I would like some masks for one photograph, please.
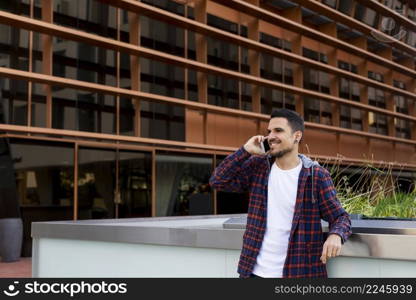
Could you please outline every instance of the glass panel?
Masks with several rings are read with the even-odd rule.
[[[52,95],[52,128],[76,130],[105,133],[116,133],[115,104],[115,96],[106,95],[75,90],[74,89],[64,88],[65,89],[53,90]]]
[[[78,205],[79,209],[78,214],[78,219],[91,219],[114,218],[115,206],[114,202],[115,180],[115,168],[116,150],[84,148],[79,148],[78,159]]]
[[[28,46],[29,36],[28,31],[20,29],[19,28],[0,24],[0,67],[12,68],[13,69],[28,71],[28,54],[29,56]]]
[[[282,82],[283,80],[283,63],[282,59],[266,54],[261,53],[260,56],[260,76],[266,79]]]
[[[172,24],[167,23],[152,19],[145,16],[140,16],[141,44],[141,46],[164,52],[171,54],[180,56],[184,56],[184,29],[177,27]]]
[[[156,200],[157,198],[156,212],[157,216],[192,215],[196,215],[213,214],[213,204],[209,184],[209,180],[212,170],[212,158],[208,157],[159,154],[156,157]]]
[[[238,81],[233,79],[212,75],[208,75],[208,103],[214,105],[226,107],[234,108],[238,109],[239,107]]]
[[[19,15],[25,16],[28,17],[30,16],[30,1],[28,0],[15,0],[11,1],[0,1],[0,10],[5,11]]]
[[[142,0],[142,2],[158,7],[171,12],[176,13],[174,14],[184,15],[184,5],[180,2],[184,2],[185,1],[167,0]]]
[[[32,86],[31,109],[31,122],[32,126],[42,127],[46,127],[46,99],[45,86],[41,84],[37,84],[35,82]]]
[[[119,218],[147,217],[151,217],[151,212],[152,178],[152,169],[151,165],[152,161],[152,155],[148,153],[135,152],[131,151],[119,150],[119,179],[121,202],[119,206]]]
[[[116,86],[115,51],[109,50],[93,46],[86,44],[54,37],[53,40],[53,48],[54,52],[53,57],[53,75],[56,76],[80,80],[95,83],[103,84],[112,86]]]
[[[19,125],[27,125],[27,114],[28,82],[20,80],[15,80],[7,78],[1,77],[0,78],[0,123]]]
[[[174,140],[181,141],[185,140],[184,108],[177,106],[161,103],[156,103],[145,101],[140,101],[141,115],[141,136],[150,138]]]
[[[350,15],[352,7],[352,6],[354,3],[353,1],[349,0],[338,0],[338,10],[343,13],[349,15]]]
[[[101,36],[117,39],[116,22],[116,8],[108,5],[97,0],[84,0],[80,1],[60,0],[53,0],[53,7],[54,13],[53,17],[54,23],[57,24],[100,35]]]
[[[10,141],[10,148],[11,154],[5,155],[2,160],[2,174],[3,182],[8,188],[8,196],[10,200],[16,197],[19,202],[24,228],[23,256],[31,256],[32,251],[31,242],[31,222],[44,221],[68,220],[73,218],[73,160],[74,154],[72,145],[60,143],[51,143],[36,141],[31,141],[14,139]],[[5,195],[4,190],[1,195]]]
[[[214,65],[220,67],[233,70],[238,70],[238,46],[216,39],[209,37],[207,38],[208,60],[208,64]]]
[[[323,3],[333,8],[335,8],[337,3],[337,0],[323,0]]]
[[[304,97],[304,103],[305,121],[311,122],[320,123],[320,101],[316,99],[307,97]]]
[[[184,99],[184,75],[185,73],[183,68],[144,58],[140,58],[141,80],[141,91],[151,93],[172,97]]]

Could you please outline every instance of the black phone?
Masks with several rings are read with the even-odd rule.
[[[262,142],[262,146],[264,147],[262,147],[265,153],[267,153],[270,149],[270,147],[267,139],[266,139]]]

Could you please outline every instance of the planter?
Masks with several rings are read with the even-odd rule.
[[[2,262],[11,262],[20,260],[22,246],[23,230],[23,224],[21,218],[5,218],[0,220],[0,256]]]

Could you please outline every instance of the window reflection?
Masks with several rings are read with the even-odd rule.
[[[17,196],[20,206],[24,227],[23,256],[31,256],[31,238],[30,234],[31,222],[40,221],[64,220],[73,218],[73,189],[74,185],[73,176],[73,158],[74,154],[72,145],[60,143],[51,143],[36,141],[30,141],[13,139],[10,144],[17,189]],[[4,160],[2,163],[4,167]]]
[[[27,125],[27,102],[28,82],[20,80],[16,80],[5,78],[0,78],[0,123],[19,125]]]
[[[158,216],[190,215],[213,214],[213,208],[209,184],[209,180],[212,170],[212,159],[207,157],[158,154],[156,157],[156,198],[157,204],[156,211]]]
[[[115,170],[116,150],[111,150],[84,148],[79,148],[78,163],[79,167],[78,172],[78,219],[91,219],[114,218],[115,206],[114,202],[115,180]]]
[[[120,150],[119,153],[119,175],[120,195],[119,218],[146,217],[151,217],[151,211],[152,177],[151,162],[152,157],[150,153],[143,153],[135,151],[128,151]]]

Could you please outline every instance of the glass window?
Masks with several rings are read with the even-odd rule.
[[[323,3],[333,8],[336,8],[337,0],[323,0]]]
[[[119,218],[150,217],[152,204],[151,198],[152,192],[152,155],[149,153],[123,150],[119,150],[119,179],[120,191]]]
[[[294,95],[284,91],[269,88],[265,87],[261,87],[261,113],[264,114],[270,115],[274,109],[287,108],[285,109],[296,110],[296,106],[295,99]]]
[[[28,17],[30,16],[30,1],[28,0],[15,0],[11,1],[0,1],[0,10],[5,11],[19,15],[20,15]],[[36,6],[40,6],[38,2]]]
[[[6,196],[10,203],[10,207],[16,207],[13,203],[14,199],[18,199],[18,206],[20,209],[24,229],[23,244],[23,256],[31,256],[32,251],[31,240],[31,222],[44,221],[68,220],[73,218],[73,189],[74,185],[73,176],[73,161],[74,153],[72,144],[42,142],[16,139],[11,139],[9,147],[6,139],[3,139],[3,147],[6,151],[1,152],[3,156],[2,163],[2,187],[1,194]]]
[[[348,128],[356,130],[362,130],[362,123],[363,115],[361,110],[356,108],[351,107],[346,105],[341,105],[340,108],[340,126],[344,128]]]
[[[42,127],[46,127],[46,99],[45,86],[41,84],[33,83],[32,85],[31,108],[31,122],[32,126]]]
[[[29,54],[28,47],[29,36],[28,31],[20,29],[16,27],[0,24],[0,67],[4,67],[9,68],[20,70],[27,71],[29,66],[28,59]]]
[[[375,27],[377,24],[378,18],[378,14],[373,10],[369,8],[367,8],[366,16],[365,17],[363,21],[370,26]]]
[[[116,56],[115,51],[105,49],[74,41],[59,39],[55,37],[53,39],[53,48],[54,52],[53,57],[53,75],[56,76],[113,86],[116,86]]]
[[[178,98],[184,99],[184,90],[185,86],[184,81],[184,77],[185,73],[183,68],[153,60],[148,59],[144,58],[140,58],[140,64],[141,74],[140,78],[141,80],[140,88],[141,86],[141,91],[161,95]]]
[[[338,0],[338,10],[343,13],[347,15],[350,15],[351,13],[352,6],[354,3],[354,1],[348,0]]]
[[[78,154],[78,219],[90,219],[115,218],[115,194],[115,169],[116,151],[114,150],[87,148],[80,147]]]
[[[283,60],[279,58],[266,54],[262,53],[260,53],[260,73],[261,77],[267,79],[280,82],[283,82]]]
[[[142,0],[142,2],[155,6],[176,14],[183,15],[184,15],[184,10],[185,8],[183,4],[184,1],[168,0]]]
[[[167,154],[161,153],[156,155],[156,216],[163,216],[188,215],[195,215],[214,214],[213,205],[209,183],[209,179],[212,171],[212,157]]]
[[[20,80],[15,80],[7,78],[0,77],[0,123],[19,125],[27,125],[27,114],[28,82]]]
[[[377,113],[369,112],[369,132],[383,135],[387,135],[387,116],[383,115]]]
[[[366,12],[367,8],[364,6],[358,3],[356,3],[355,14],[354,18],[360,21],[364,21],[364,20],[366,16]]]
[[[234,79],[212,75],[208,75],[208,103],[214,105],[226,107],[239,109],[239,94],[238,81]]]
[[[411,131],[410,129],[412,125],[410,121],[396,118],[394,118],[394,122],[396,131],[396,137],[407,139],[410,139],[411,137]]]
[[[233,44],[209,37],[207,37],[208,59],[208,64],[214,65],[220,67],[233,70],[238,70],[239,66],[238,59],[238,55],[239,47]]]
[[[157,103],[145,101],[140,101],[141,115],[141,136],[151,138],[170,140],[185,141],[185,111],[183,107],[162,103]]]
[[[168,23],[162,22],[158,20],[152,19],[145,16],[140,16],[141,44],[141,46],[149,48],[171,54],[184,57],[184,29],[180,28]]]
[[[116,117],[115,96],[93,93],[86,91],[81,91],[67,88],[52,91],[52,128],[87,131],[112,134],[116,133]]]
[[[73,1],[67,0],[53,0],[53,7],[54,13],[53,17],[54,23],[57,24],[100,35],[101,36],[117,39],[116,20],[116,8],[114,7],[96,0]]]
[[[304,109],[305,121],[306,121],[328,125],[332,125],[332,110],[331,103],[314,98],[304,97]]]

